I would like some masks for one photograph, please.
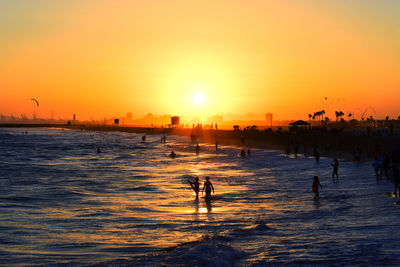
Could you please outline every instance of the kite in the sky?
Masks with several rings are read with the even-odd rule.
[[[39,103],[36,99],[32,98],[31,100],[36,102],[37,107],[39,107]]]

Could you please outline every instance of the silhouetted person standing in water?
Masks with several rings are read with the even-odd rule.
[[[336,181],[338,181],[339,180],[338,173],[339,162],[337,158],[334,158],[334,163],[332,164],[333,168],[332,176],[332,180],[335,181],[334,178],[335,174],[336,176]]]
[[[289,157],[291,151],[290,146],[290,141],[287,145],[286,150],[286,155]]]
[[[196,199],[198,199],[199,191],[200,191],[199,186],[199,178],[197,177],[195,177],[195,181],[193,182],[192,183],[189,179],[188,181],[194,191],[195,191],[196,195]]]
[[[294,151],[295,157],[297,157],[298,151],[299,146],[297,142],[294,142],[293,147],[294,145]]]
[[[196,154],[199,154],[200,150],[200,147],[198,143],[195,148],[196,152]]]
[[[392,167],[393,167],[393,177],[394,189],[394,193],[396,197],[399,196],[400,198],[400,174],[399,165],[396,163],[394,163]]]
[[[210,200],[211,198],[211,190],[214,194],[214,188],[212,184],[209,180],[209,177],[207,176],[203,186],[202,193],[203,193],[205,189],[206,195],[206,200]]]
[[[317,200],[319,197],[319,187],[323,188],[322,187],[322,185],[320,183],[319,178],[318,176],[314,176],[314,180],[312,185],[312,189],[314,194],[314,200]]]
[[[375,171],[376,179],[377,183],[379,183],[381,181],[381,177],[380,164],[378,157],[375,156],[375,159],[372,165]]]
[[[314,152],[316,163],[319,164],[320,157],[319,153],[317,149],[314,149]]]

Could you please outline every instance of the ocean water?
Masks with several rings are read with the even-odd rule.
[[[330,178],[332,159],[322,158],[318,166],[312,158],[301,155],[297,158],[284,157],[280,151],[253,149],[250,157],[238,158],[239,147],[221,146],[217,152],[214,146],[202,144],[200,155],[194,154],[194,146],[187,137],[167,136],[167,144],[161,144],[159,135],[148,135],[146,141],[142,143],[140,134],[116,132],[96,132],[54,129],[27,129],[28,134],[24,134],[25,129],[0,129],[0,266],[46,265],[81,266],[234,266],[295,265],[357,266],[362,265],[396,265],[400,257],[400,206],[396,204],[396,199],[386,194],[394,190],[391,183],[377,184],[371,162],[357,164],[341,161],[339,167],[340,181],[334,184]],[[202,196],[197,200],[187,180],[198,175],[202,184],[205,176],[210,176],[215,189],[214,199],[207,203]],[[320,191],[321,198],[314,202],[311,187],[314,174],[319,176],[323,187]],[[167,157],[173,149],[179,156],[174,159]],[[96,153],[97,146],[105,153]]]

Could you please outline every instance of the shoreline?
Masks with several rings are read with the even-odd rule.
[[[317,147],[319,152],[320,156],[334,158],[338,158],[345,161],[354,161],[354,153],[355,149],[359,149],[361,156],[360,161],[372,161],[377,154],[390,154],[396,145],[400,143],[400,138],[397,136],[370,136],[361,131],[347,130],[348,131],[328,133],[317,129],[307,131],[303,131],[294,134],[286,131],[281,132],[222,130],[194,128],[162,128],[131,126],[106,126],[84,125],[46,124],[0,124],[0,128],[59,128],[76,130],[97,131],[117,131],[153,135],[158,134],[186,136],[195,141],[221,145],[231,145],[246,149],[254,148],[279,150],[285,153],[289,150],[292,155],[297,148],[298,154],[313,155],[313,147]]]

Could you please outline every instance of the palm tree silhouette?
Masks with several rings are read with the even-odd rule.
[[[341,117],[345,114],[341,111],[339,111],[339,114],[340,120],[343,118]]]
[[[345,114],[341,111],[335,111],[336,119],[337,122],[339,117],[340,120],[341,118],[341,117]]]
[[[325,110],[322,110],[321,113],[322,118],[321,121],[322,123],[324,120],[324,118]]]

